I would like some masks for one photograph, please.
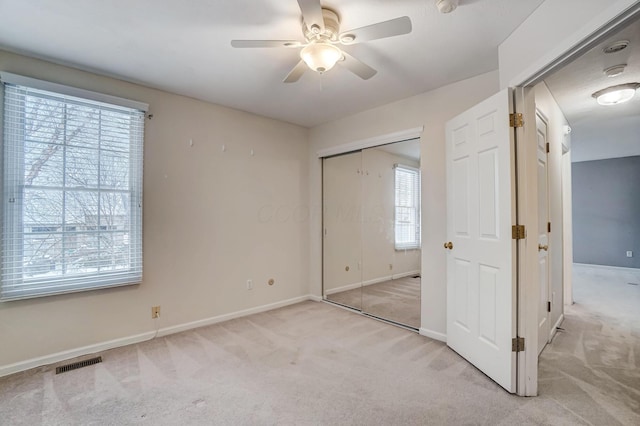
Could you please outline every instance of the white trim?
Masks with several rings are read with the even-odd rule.
[[[152,331],[135,335],[99,343],[43,356],[11,364],[0,366],[0,377],[42,366],[51,364],[81,356],[104,351],[111,349],[141,342],[152,339],[155,335],[155,331]]]
[[[315,295],[310,295],[309,298],[309,300],[316,302],[323,302],[323,300],[321,296]]]
[[[158,332],[158,337],[164,336],[200,327],[211,325],[233,319],[246,316],[271,310],[298,303],[310,300],[310,295],[307,295],[298,297],[260,306],[217,316],[170,327],[161,328]]]
[[[55,353],[11,364],[0,366],[0,377],[16,373],[30,369],[55,363],[80,356],[102,352],[111,349],[141,342],[152,339],[156,336],[156,331],[151,331],[139,334]],[[309,300],[320,301],[317,296],[307,295],[255,307],[205,319],[159,329],[156,337],[165,336],[192,329],[218,323],[229,320],[275,309]]]
[[[365,281],[354,283],[328,290],[324,295],[329,295],[345,291],[356,289],[363,286],[367,286],[376,284],[395,279],[398,279],[414,275],[422,274],[420,270],[415,270],[402,273],[386,276],[376,278]]]
[[[603,269],[612,271],[629,272],[640,272],[640,268],[636,268],[624,267],[604,265],[592,264],[588,264],[578,263],[574,262],[573,264],[574,266],[585,267],[589,267],[599,269]]]
[[[426,337],[446,343],[447,341],[447,335],[443,333],[438,332],[424,328],[420,328],[419,330],[419,334]]]
[[[44,90],[70,96],[82,98],[119,106],[136,109],[145,112],[149,110],[149,105],[145,103],[96,92],[55,83],[14,74],[2,71],[0,74],[0,80],[4,83],[28,87],[41,90]]]
[[[413,128],[359,140],[352,142],[317,151],[318,158],[322,158],[350,152],[382,145],[421,137],[425,126],[421,126]]]
[[[356,289],[361,287],[363,283],[359,282],[356,282],[358,283],[354,283],[346,285],[325,291],[325,295],[329,295],[345,291]]]

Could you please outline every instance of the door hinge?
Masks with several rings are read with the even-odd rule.
[[[546,153],[549,153],[550,151],[550,143],[547,142],[546,145]]]
[[[547,306],[547,311],[550,312],[551,312],[551,301],[548,301]]]
[[[548,221],[547,232],[551,232],[551,223],[549,222]]]
[[[518,240],[526,238],[525,237],[525,226],[523,225],[513,225],[512,228],[512,239]]]
[[[512,352],[523,352],[525,349],[525,339],[522,337],[517,337],[512,339]]]
[[[509,116],[510,127],[518,128],[519,127],[523,127],[524,123],[523,117],[522,113],[510,113]]]

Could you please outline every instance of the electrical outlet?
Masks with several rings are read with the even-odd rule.
[[[151,309],[151,311],[152,319],[156,319],[160,317],[160,306],[153,306]]]
[[[633,257],[633,252],[631,251],[626,251],[626,257],[630,257],[629,258]]]
[[[246,285],[246,289],[248,290],[252,290],[253,288],[253,283],[251,279],[249,279],[248,281],[247,279]]]

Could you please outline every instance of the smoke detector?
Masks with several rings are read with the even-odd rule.
[[[452,12],[457,8],[458,4],[458,0],[435,0],[436,6],[441,13],[448,13]]]
[[[612,78],[610,77],[615,77],[622,74],[624,71],[627,64],[618,64],[620,65],[615,65],[611,67],[607,68],[603,71],[606,76]]]

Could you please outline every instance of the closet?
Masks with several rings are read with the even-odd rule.
[[[419,138],[365,149],[323,159],[323,296],[325,300],[357,310],[369,315],[415,329],[420,328],[420,267],[421,263],[420,204],[420,143]]]

